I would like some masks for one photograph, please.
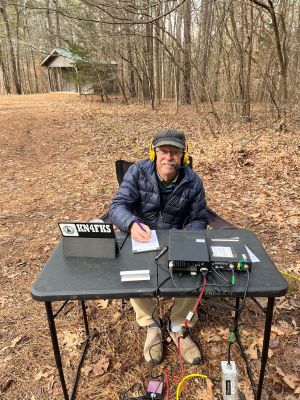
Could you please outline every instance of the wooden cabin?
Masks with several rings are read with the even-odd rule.
[[[56,48],[41,62],[41,66],[47,68],[48,73],[49,91],[52,92],[71,92],[83,94],[112,93],[118,92],[118,88],[116,76],[117,72],[117,62],[113,60],[99,60],[95,58],[84,58],[65,49],[60,48]]]

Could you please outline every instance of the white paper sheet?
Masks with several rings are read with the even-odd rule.
[[[142,252],[155,251],[160,250],[160,246],[158,241],[156,232],[155,230],[151,230],[151,238],[149,242],[144,242],[146,243],[136,241],[135,239],[131,238],[132,242],[132,247],[133,253],[138,253]]]

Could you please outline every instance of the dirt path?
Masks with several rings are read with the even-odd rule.
[[[270,129],[260,130],[261,126],[266,125],[265,116],[256,113],[249,134],[249,125],[229,124],[223,134],[212,135],[202,114],[183,107],[178,115],[171,104],[165,102],[157,112],[141,105],[124,106],[116,101],[110,104],[88,102],[75,95],[61,94],[0,97],[0,140],[1,174],[0,219],[1,223],[0,252],[1,261],[0,280],[0,400],[33,400],[62,398],[55,367],[43,305],[32,301],[29,288],[60,238],[57,221],[70,219],[85,220],[93,218],[103,213],[117,187],[113,164],[115,159],[122,158],[134,161],[147,156],[148,144],[154,132],[168,126],[183,129],[188,135],[194,159],[194,168],[204,180],[209,206],[238,226],[255,231],[280,270],[299,276],[299,163],[298,130],[280,134]],[[128,303],[123,317],[118,310],[119,302],[102,300],[88,304],[91,323],[102,333],[94,339],[84,370],[77,399],[118,399],[121,391],[136,383],[141,383],[133,394],[141,393],[149,377],[149,370],[142,358],[144,332],[135,328],[133,313]],[[296,399],[300,391],[296,375],[299,370],[299,281],[291,278],[291,293],[285,298],[278,299],[272,334],[270,358],[266,376],[264,399]],[[196,338],[201,339],[205,360],[202,368],[190,367],[187,373],[198,372],[207,373],[212,379],[214,398],[220,399],[219,363],[226,353],[231,316],[207,305],[195,333]],[[63,318],[58,320],[64,354],[64,361],[70,371],[74,370],[83,333],[76,302],[71,302]],[[262,319],[259,311],[249,301],[244,317],[241,333],[256,372],[262,341]],[[189,400],[209,398],[209,390],[201,381],[190,384],[188,393],[180,396]],[[248,400],[252,398],[244,367],[236,350],[233,357],[239,362],[240,385]],[[178,371],[177,353],[169,343],[164,364]],[[169,309],[170,301],[160,306]],[[155,373],[160,373],[163,367],[157,367]],[[176,398],[174,385],[171,397]]]

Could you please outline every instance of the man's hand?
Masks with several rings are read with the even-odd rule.
[[[141,227],[135,222],[134,222],[131,227],[130,230],[131,235],[136,241],[143,242],[147,242],[150,240],[151,236],[151,231],[149,227],[147,225],[140,223]],[[142,227],[143,229],[140,228]]]

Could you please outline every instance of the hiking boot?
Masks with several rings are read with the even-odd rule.
[[[147,334],[144,347],[144,357],[147,363],[152,364],[150,365],[155,365],[159,364],[162,360],[163,350],[162,340],[163,340],[162,336],[162,332],[160,328],[156,327],[148,327],[147,330]]]
[[[174,342],[178,349],[178,337],[181,337],[180,342],[180,349],[182,357],[186,362],[192,365],[197,365],[201,363],[201,355],[200,351],[198,347],[193,341],[189,335],[184,338],[183,337],[183,333],[182,331],[178,332],[172,332],[168,325],[168,331],[169,335]]]

